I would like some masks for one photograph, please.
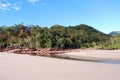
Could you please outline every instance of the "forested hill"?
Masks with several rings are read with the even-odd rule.
[[[97,30],[90,26],[83,24],[75,26],[69,26],[67,27],[59,25],[54,25],[51,27],[50,28],[46,27],[41,27],[37,25],[29,26],[24,26],[23,24],[19,24],[17,25],[6,27],[0,27],[0,48],[12,47],[17,48],[52,48],[61,49],[78,48],[83,48],[96,47],[100,47],[100,45],[101,45],[109,39],[109,37],[108,35],[101,32]]]

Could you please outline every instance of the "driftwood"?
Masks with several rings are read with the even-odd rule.
[[[7,52],[21,54],[25,54],[36,55],[40,55],[47,56],[55,54],[64,53],[67,51],[63,50],[59,50],[47,48],[36,49],[32,49],[26,48],[27,49],[15,48],[16,49],[10,48],[4,48],[3,50],[2,48],[0,52]]]

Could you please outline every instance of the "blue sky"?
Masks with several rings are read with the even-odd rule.
[[[97,29],[105,33],[108,33],[112,31],[120,31],[120,0],[0,0],[0,26],[6,25],[8,26],[21,23],[23,22],[26,25],[32,25],[32,24],[36,25],[45,26],[49,27],[55,24],[60,24],[66,26],[73,25],[86,24],[92,26]]]

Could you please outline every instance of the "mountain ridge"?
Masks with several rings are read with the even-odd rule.
[[[113,31],[108,34],[112,36],[119,35],[120,33],[120,31]]]

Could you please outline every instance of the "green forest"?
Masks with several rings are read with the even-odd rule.
[[[16,24],[12,26],[6,26],[2,27],[1,25],[0,30],[0,49],[5,48],[10,48],[8,47],[17,48],[33,48],[37,49],[40,48],[46,48],[63,49],[70,49],[87,48],[105,49],[120,49],[120,35],[112,36],[109,35],[97,30],[92,27],[85,24],[78,25],[74,26],[70,26],[54,25],[48,28],[49,27],[42,27],[38,25],[33,25],[25,26],[22,24]]]

